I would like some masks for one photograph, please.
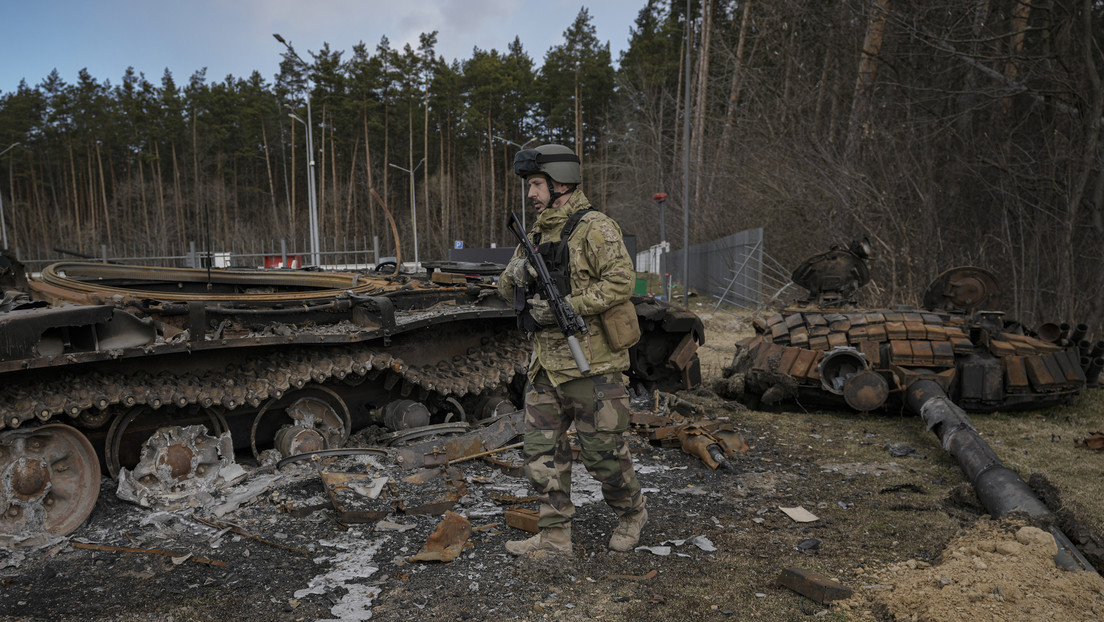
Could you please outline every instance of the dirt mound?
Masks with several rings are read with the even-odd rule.
[[[1065,571],[1055,565],[1053,557],[1057,550],[1054,538],[1042,529],[1014,522],[995,522],[984,518],[956,534],[934,565],[916,559],[890,565],[871,577],[872,583],[858,588],[854,597],[836,604],[834,608],[847,611],[857,619],[902,622],[969,620],[973,622],[1035,622],[1043,619],[1052,622],[1082,622],[1104,619],[1104,579],[1095,573]]]

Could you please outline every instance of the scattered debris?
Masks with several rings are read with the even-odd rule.
[[[821,604],[831,601],[849,598],[854,593],[852,589],[825,575],[808,570],[791,567],[787,567],[781,573],[776,582],[780,586],[786,587]]]
[[[1100,451],[1104,450],[1104,433],[1099,432],[1095,432],[1083,439],[1079,439],[1075,442],[1077,446],[1092,450]]]
[[[779,507],[780,510],[793,520],[800,523],[814,522],[820,519],[800,506],[796,507]]]
[[[907,445],[895,444],[889,444],[885,447],[892,457],[912,457],[923,458],[923,456],[918,453],[915,448]]]
[[[538,523],[539,512],[529,508],[510,508],[504,512],[507,525],[519,529],[532,533],[539,533]]]
[[[921,487],[915,484],[907,483],[903,483],[901,484],[897,484],[886,487],[879,490],[879,494],[888,494],[896,492],[902,492],[906,491],[921,494],[925,494],[925,490]]]
[[[610,579],[618,579],[634,581],[648,581],[655,578],[658,574],[657,570],[653,569],[643,575],[637,576],[633,575],[617,574],[608,575]]]
[[[433,440],[399,449],[396,460],[403,469],[440,466],[495,453],[491,450],[505,450],[504,445],[522,434],[524,427],[524,415],[522,411],[515,411],[484,423],[476,430],[444,439]]]
[[[683,452],[699,457],[711,469],[723,468],[732,472],[737,471],[729,460],[739,453],[746,453],[749,448],[740,435],[730,424],[721,424],[717,422],[694,422],[681,426],[677,434]]]
[[[370,473],[351,473],[323,471],[320,476],[326,492],[332,503],[338,520],[345,523],[365,523],[379,520],[392,513],[419,514],[440,514],[453,507],[468,492],[462,474],[454,468],[446,469],[426,469],[399,480]]]
[[[173,563],[178,565],[184,561],[191,561],[205,565],[226,567],[227,563],[222,561],[214,560],[204,557],[195,557],[190,553],[183,555],[159,549],[123,547],[90,543],[74,540],[69,543],[73,548],[113,552],[160,555],[173,558]],[[181,559],[182,561],[178,563],[176,559]]]
[[[417,554],[411,557],[408,561],[434,561],[449,562],[453,560],[460,554],[471,535],[472,531],[471,525],[468,519],[451,511],[447,511],[444,518],[427,540],[422,550]]]
[[[639,546],[634,549],[634,551],[647,551],[659,556],[666,556],[670,555],[672,551],[672,547],[668,546]]]
[[[256,477],[250,481],[224,491],[226,495],[221,503],[210,508],[210,513],[215,516],[220,517],[236,510],[241,506],[250,502],[263,493],[278,480],[278,476],[273,474],[265,474]]]
[[[821,543],[819,539],[813,538],[807,538],[798,543],[795,548],[800,551],[813,551],[818,549]]]
[[[256,536],[235,525],[222,525],[213,521],[210,521],[197,516],[192,516],[198,521],[220,530],[220,534],[228,531],[264,544],[298,553],[307,557],[311,557],[311,552],[285,545],[262,538]]]

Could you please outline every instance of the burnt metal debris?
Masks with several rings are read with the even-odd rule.
[[[341,449],[352,431],[371,426],[387,427],[407,437],[444,423],[473,425],[515,410],[524,384],[530,349],[515,324],[514,311],[497,296],[493,266],[434,264],[428,274],[347,273],[312,270],[208,270],[71,262],[54,264],[32,278],[13,256],[4,254],[0,266],[0,545],[34,544],[73,532],[96,505],[102,468],[114,478],[128,472],[133,496],[172,495],[181,482],[218,471],[234,451],[251,452],[260,462]],[[702,382],[696,348],[705,341],[702,321],[692,312],[651,298],[633,296],[644,338],[631,351],[630,383],[640,391],[692,387]],[[143,464],[143,444],[161,430],[178,430],[155,443]],[[178,436],[190,426],[202,426],[206,433]]]
[[[849,408],[863,412],[886,410],[919,414],[968,476],[985,508],[996,518],[1018,511],[1052,525],[1054,515],[1015,472],[1005,467],[972,426],[966,412],[1043,408],[1067,402],[1087,387],[1097,386],[1104,361],[1104,341],[1089,342],[1086,325],[1046,324],[1034,330],[1005,317],[1000,308],[1000,281],[988,270],[971,266],[953,268],[938,276],[923,295],[923,308],[865,309],[858,306],[853,295],[871,278],[864,262],[870,255],[869,245],[861,240],[845,248],[838,246],[805,262],[793,273],[793,281],[807,289],[806,297],[770,317],[755,319],[756,335],[738,342],[736,355],[716,387],[719,393],[759,406],[771,406],[788,399],[804,404]],[[1050,527],[1060,547],[1055,561],[1066,568],[1092,568],[1060,530]]]

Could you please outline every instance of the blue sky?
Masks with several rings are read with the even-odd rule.
[[[502,50],[518,35],[525,50],[539,66],[549,48],[562,42],[562,35],[584,6],[588,8],[600,42],[609,42],[614,62],[627,44],[630,29],[646,0],[351,0],[0,0],[0,12],[3,16],[3,60],[0,64],[0,92],[14,92],[22,78],[34,88],[55,68],[66,83],[72,84],[83,67],[96,79],[118,85],[128,65],[157,85],[167,67],[178,84],[184,84],[194,72],[206,67],[207,82],[220,81],[229,74],[245,78],[256,69],[270,83],[277,72],[283,47],[271,35],[280,32],[304,58],[328,41],[331,49],[344,51],[347,60],[354,44],[363,41],[372,51],[384,34],[396,50],[408,43],[417,48],[419,33],[439,30],[437,52],[449,60],[469,58],[473,47]]]

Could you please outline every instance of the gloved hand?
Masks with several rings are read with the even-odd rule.
[[[527,303],[529,307],[529,313],[538,324],[542,326],[549,326],[555,324],[555,317],[551,309],[548,301],[541,299],[528,299]]]
[[[507,264],[506,271],[510,276],[514,283],[521,287],[524,287],[536,279],[536,272],[524,256],[519,256],[514,258]]]

